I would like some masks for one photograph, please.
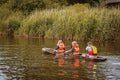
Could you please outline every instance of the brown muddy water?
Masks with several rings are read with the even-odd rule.
[[[98,47],[99,53],[99,54],[105,57],[107,57],[107,61],[101,62],[96,62],[81,60],[76,58],[72,59],[68,59],[60,58],[57,60],[55,60],[53,55],[42,55],[41,50],[41,48],[46,47],[54,48],[56,46],[57,40],[47,40],[35,39],[15,38],[0,38],[0,80],[120,80],[120,44],[119,40],[118,42],[107,43],[109,42],[96,43],[94,44]],[[78,41],[79,45],[80,45],[81,53],[87,52],[85,50],[85,48],[86,44],[87,43]],[[66,50],[71,48],[70,47],[71,41],[65,41],[66,49]]]

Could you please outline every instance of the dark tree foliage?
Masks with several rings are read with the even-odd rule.
[[[0,0],[0,5],[5,3],[9,0]]]
[[[0,0],[0,4],[1,6],[4,5],[9,9],[11,9],[13,11],[21,11],[25,14],[28,14],[34,10],[37,9],[42,10],[40,9],[45,9],[58,8],[62,8],[63,6],[72,5],[78,3],[88,3],[92,5],[93,5],[99,0]]]
[[[22,11],[24,13],[28,13],[36,9],[41,9],[45,7],[45,3],[44,5],[43,1],[39,0],[9,0],[7,3],[7,7],[13,10],[14,11]]]
[[[10,9],[14,11],[22,11],[24,13],[29,13],[36,9],[41,9],[39,10],[44,9],[55,8],[59,7],[60,9],[60,7],[68,5],[67,0],[1,0],[0,3],[0,5],[4,5],[9,9]]]
[[[99,0],[68,0],[66,1],[70,4],[83,3],[89,3],[90,5],[94,5],[94,4],[99,2]]]

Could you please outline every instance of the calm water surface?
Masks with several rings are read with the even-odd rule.
[[[120,80],[120,42],[108,43],[107,42],[103,43],[95,43],[99,50],[99,54],[105,57],[107,57],[108,60],[104,62],[93,62],[89,61],[81,60],[77,58],[71,59],[66,59],[62,58],[62,57],[56,60],[55,61],[54,56],[50,55],[42,55],[41,50],[41,48],[46,47],[54,48],[57,42],[58,41],[48,40],[34,39],[16,38],[0,38],[0,80]],[[85,42],[79,42],[79,43],[81,50],[82,53],[85,52],[85,48],[86,44]],[[66,49],[69,49],[70,47],[71,41],[65,41]]]

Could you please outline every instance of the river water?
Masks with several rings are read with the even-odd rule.
[[[5,38],[0,38],[0,80],[120,80],[120,42],[115,42],[107,43],[109,42],[95,43],[95,44],[98,48],[99,54],[102,56],[107,57],[107,61],[101,62],[96,62],[81,60],[76,58],[74,59],[68,59],[60,58],[57,60],[55,60],[53,55],[43,55],[41,52],[41,48],[46,47],[54,48],[56,45],[57,41],[55,40],[48,40],[36,39],[16,38],[7,38],[3,37]],[[79,45],[80,45],[81,53],[87,52],[85,50],[85,48],[86,44],[87,43],[78,41]],[[64,41],[66,46],[66,49],[70,49],[70,47],[71,41]]]

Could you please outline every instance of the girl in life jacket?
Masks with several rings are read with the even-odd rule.
[[[88,42],[87,44],[88,46],[86,48],[87,52],[88,50],[88,55],[92,56],[96,56],[97,54],[97,48],[91,44],[93,43],[92,42]]]
[[[81,53],[80,52],[79,46],[76,41],[73,41],[72,43],[72,47],[71,52],[73,55],[77,55]]]
[[[59,40],[57,44],[57,47],[55,48],[56,52],[61,53],[63,53],[65,51],[65,47],[63,41],[61,40]]]

